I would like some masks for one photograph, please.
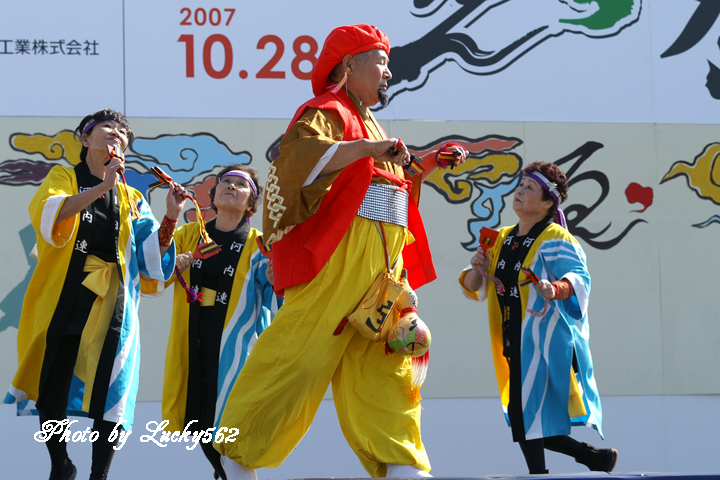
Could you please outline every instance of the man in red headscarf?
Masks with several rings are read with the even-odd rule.
[[[312,74],[314,98],[299,108],[280,145],[280,154],[269,169],[263,229],[267,243],[273,243],[275,289],[285,293],[285,304],[257,342],[230,395],[219,425],[240,430],[234,442],[216,442],[228,478],[256,479],[254,469],[280,466],[306,433],[330,382],[342,432],[371,477],[427,477],[430,466],[420,435],[420,400],[413,387],[412,359],[386,354],[384,344],[368,339],[352,327],[338,328],[339,321],[354,311],[377,277],[390,270],[396,279],[405,268],[413,289],[433,280],[436,276],[416,202],[420,192],[421,176],[411,183],[406,180],[402,166],[410,157],[406,147],[386,135],[368,108],[387,99],[389,40],[380,30],[370,24],[339,27],[328,35]]]

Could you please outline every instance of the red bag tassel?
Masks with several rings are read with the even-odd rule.
[[[333,333],[334,336],[339,336],[343,331],[348,322],[348,318],[346,316],[340,323]]]

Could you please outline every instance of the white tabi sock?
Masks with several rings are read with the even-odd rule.
[[[228,480],[257,480],[256,470],[250,470],[240,465],[230,458],[223,455],[221,458],[221,464],[227,476]]]
[[[429,473],[423,470],[417,468],[411,465],[407,465],[387,464],[387,472],[385,478],[422,478],[433,477]]]

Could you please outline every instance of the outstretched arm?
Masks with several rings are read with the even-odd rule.
[[[390,162],[400,166],[405,163],[409,157],[409,153],[405,145],[400,145],[397,153],[393,155],[391,149],[396,145],[396,138],[384,140],[373,140],[363,139],[340,143],[336,151],[328,163],[320,172],[320,176],[325,176],[341,169],[362,158],[368,157],[372,157],[379,162]]]
[[[422,181],[424,182],[439,166],[436,160],[437,151],[431,151],[423,157],[423,163],[422,163],[424,170],[422,174]],[[447,152],[456,152],[456,162],[455,167],[464,164],[466,160],[468,152],[463,148],[452,146],[444,150]]]
[[[160,234],[158,235],[160,248],[161,257],[163,257],[171,245],[173,235],[180,214],[185,204],[185,198],[188,192],[179,184],[172,182],[169,186],[169,191],[166,200],[166,214],[161,223]]]

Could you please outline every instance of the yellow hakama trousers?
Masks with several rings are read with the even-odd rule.
[[[217,451],[249,469],[278,467],[293,450],[308,430],[330,382],[339,422],[346,439],[367,472],[373,477],[385,477],[386,464],[411,465],[429,472],[430,466],[420,433],[420,402],[411,394],[412,366],[410,358],[386,354],[384,343],[376,343],[362,336],[349,324],[339,336],[332,335],[342,319],[354,310],[377,276],[386,270],[385,251],[378,230],[372,221],[357,216],[328,262],[312,281],[286,289],[285,302],[270,325],[258,339],[232,390],[219,426],[240,429],[234,443],[215,443]],[[383,223],[391,264],[399,258],[407,237],[406,228]],[[402,260],[394,272],[399,277]]]

